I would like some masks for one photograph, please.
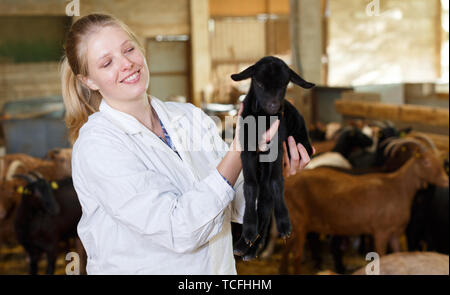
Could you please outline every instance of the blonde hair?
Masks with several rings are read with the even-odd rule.
[[[76,75],[87,76],[89,72],[86,55],[86,46],[82,46],[82,43],[88,40],[87,36],[100,28],[110,26],[118,26],[124,30],[136,44],[144,55],[144,50],[138,41],[134,33],[122,22],[111,15],[101,14],[89,14],[77,20],[70,28],[64,47],[65,55],[61,64],[61,72],[62,94],[66,111],[65,116],[65,122],[69,131],[68,135],[70,143],[73,144],[78,137],[80,128],[87,122],[89,115],[98,111],[102,97],[99,91],[90,90]]]

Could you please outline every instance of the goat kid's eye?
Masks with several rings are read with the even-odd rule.
[[[255,81],[255,84],[259,87],[263,89],[264,89],[264,86],[259,82]]]

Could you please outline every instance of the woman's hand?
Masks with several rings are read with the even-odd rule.
[[[283,141],[283,153],[284,151],[283,160],[283,174],[285,178],[294,175],[301,170],[310,162],[310,158],[304,146],[300,143],[296,144],[294,138],[291,136],[288,137],[289,150],[291,158],[289,158],[287,151],[286,143]],[[313,154],[316,152],[313,146]],[[301,160],[300,158],[301,155]]]
[[[267,143],[270,142],[277,132],[280,122],[280,120],[276,120],[271,126],[262,136],[261,140],[258,144],[258,151],[266,151],[269,147]],[[237,119],[235,132],[235,136],[230,148],[231,150],[240,152],[242,151],[242,147],[239,140],[240,132],[240,120],[243,120],[242,119],[241,115],[244,107],[243,103],[241,103]]]

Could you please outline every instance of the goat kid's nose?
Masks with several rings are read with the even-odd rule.
[[[273,110],[277,109],[278,107],[279,109],[280,103],[278,102],[270,102],[269,104],[269,108]]]

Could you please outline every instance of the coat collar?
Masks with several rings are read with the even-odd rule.
[[[151,104],[170,136],[172,141],[182,158],[181,164],[191,172],[192,179],[195,179],[197,174],[192,167],[192,160],[190,155],[186,148],[185,144],[177,132],[177,130],[183,129],[181,118],[187,114],[181,108],[168,105],[162,101],[152,96],[151,97]],[[99,111],[112,121],[119,128],[128,135],[132,135],[142,133],[150,134],[153,139],[153,143],[158,147],[175,157],[179,162],[180,158],[175,153],[152,132],[134,117],[128,114],[115,109],[108,105],[103,98],[99,107]]]
[[[146,132],[150,131],[134,117],[131,115],[124,112],[118,110],[112,107],[103,99],[102,99],[99,107],[99,111],[107,116],[108,118],[113,120],[115,124],[123,131],[128,134],[133,135],[144,131]],[[154,97],[151,97],[150,101],[152,105],[158,116],[165,126],[166,128],[171,125],[171,121],[176,120],[179,116],[184,115],[175,111],[177,110],[172,110],[168,111],[164,103],[160,100]]]

